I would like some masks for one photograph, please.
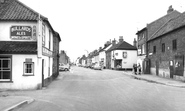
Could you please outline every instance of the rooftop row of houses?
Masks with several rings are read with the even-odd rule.
[[[1,0],[0,3],[0,89],[36,89],[44,87],[54,78],[58,76],[59,72],[58,70],[59,60],[59,43],[61,40],[59,33],[54,30],[48,19],[19,1],[17,0]]]
[[[185,12],[181,13],[175,10],[174,10],[172,6],[170,6],[165,15],[158,19],[148,24],[144,28],[140,30],[136,33],[138,38],[138,55],[139,53],[138,60],[139,62],[143,63],[143,68],[145,73],[149,73],[155,75],[167,78],[173,78],[175,79],[184,81],[185,79],[184,65],[185,45]]]
[[[99,64],[97,65],[104,67],[102,68],[113,69],[132,69],[134,63],[135,64],[137,61],[137,55],[136,40],[135,40],[133,45],[130,44],[123,40],[123,36],[120,36],[118,41],[115,40],[115,39],[111,41],[108,41],[105,43],[103,48],[101,47],[97,50],[95,50],[89,53],[87,57],[86,58],[84,54],[80,59],[80,64],[81,62],[82,66],[90,66],[94,64]]]

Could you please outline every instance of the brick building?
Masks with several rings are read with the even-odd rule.
[[[170,19],[170,20],[161,27],[148,41],[148,58],[150,59],[151,63],[151,73],[155,75],[162,76],[160,77],[172,78],[185,81],[184,71],[184,67],[185,43],[185,13],[183,13],[181,14],[175,18]]]
[[[168,13],[158,19],[146,25],[147,26],[137,32],[136,34],[137,36],[137,42],[138,52],[138,56],[137,63],[139,63],[143,65],[141,66],[144,74],[145,72],[146,74],[150,73],[150,65],[148,61],[148,57],[149,53],[148,54],[149,46],[147,43],[149,39],[153,37],[156,32],[157,32],[167,23],[172,19],[175,18],[181,14],[181,13],[173,9],[171,5],[166,12]]]

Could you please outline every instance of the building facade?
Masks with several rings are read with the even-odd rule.
[[[16,0],[4,0],[1,4],[0,8],[4,8],[0,12],[0,51],[0,64],[1,62],[0,71],[0,89],[37,89],[46,86],[52,77],[53,71],[53,43],[55,31],[53,29],[47,18],[43,16],[29,8],[27,6]]]
[[[162,27],[161,28],[158,32],[157,31],[148,42],[149,48],[149,58],[151,61],[151,73],[155,75],[167,78],[173,78],[179,80],[185,81],[184,68],[184,62],[185,48],[184,50],[185,44],[185,38],[184,40],[185,34],[185,23],[184,21],[185,17],[185,13],[182,13],[177,17],[173,19],[172,19]]]
[[[114,39],[112,43],[112,47],[111,47],[106,51],[106,55],[107,59],[106,62],[107,62],[106,64],[108,65],[107,68],[116,69],[132,69],[133,67],[133,63],[134,65],[137,61],[137,48],[124,41],[122,36],[120,36],[119,41],[116,45],[115,41]]]

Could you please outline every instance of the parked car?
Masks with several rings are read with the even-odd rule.
[[[95,64],[93,68],[96,70],[102,70],[102,68],[99,64]]]
[[[59,70],[62,71],[69,71],[70,67],[70,66],[71,65],[67,64],[60,63],[59,66]]]

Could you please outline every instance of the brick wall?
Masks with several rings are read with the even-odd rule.
[[[169,62],[173,60],[174,60],[174,56],[178,54],[183,55],[185,55],[185,27],[178,29],[171,32],[160,37],[149,42],[148,41],[149,55],[149,56],[148,56],[151,61],[151,65],[152,73],[155,74],[156,62],[157,60],[159,63],[159,77],[160,75],[165,76],[169,76]],[[172,42],[175,38],[177,41],[177,50],[172,50]],[[165,52],[162,52],[162,43],[165,43]],[[156,46],[156,52],[154,55],[153,52],[153,46]],[[152,52],[152,55],[150,55],[151,54]]]

